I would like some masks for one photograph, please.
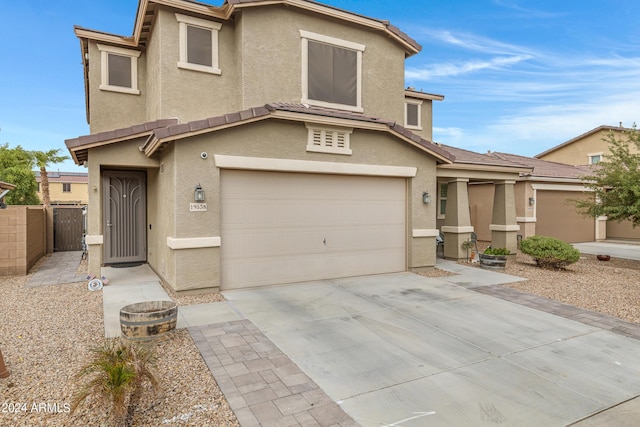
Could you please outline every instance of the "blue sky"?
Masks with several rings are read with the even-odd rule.
[[[406,86],[446,96],[443,102],[434,102],[434,141],[482,152],[501,151],[532,156],[600,125],[633,125],[640,111],[640,27],[637,23],[640,5],[636,0],[446,0],[393,1],[389,0],[323,0],[328,4],[376,18],[387,19],[414,38],[423,46],[422,52],[406,61]],[[0,35],[0,142],[32,149],[64,148],[64,139],[90,133],[86,122],[80,48],[73,31],[74,25],[131,36],[137,0],[49,1],[2,1]],[[53,168],[68,171],[83,171],[70,161]],[[220,5],[222,0],[211,0],[211,4]]]

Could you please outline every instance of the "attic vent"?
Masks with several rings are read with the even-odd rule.
[[[352,150],[350,148],[350,135],[353,130],[345,128],[313,127],[309,123],[307,126],[309,133],[306,150],[313,152],[344,154],[348,155],[352,154]]]

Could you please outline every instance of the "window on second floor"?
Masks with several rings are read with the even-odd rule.
[[[62,183],[62,188],[63,192],[71,192],[71,183]]]
[[[301,30],[302,44],[302,102],[314,105],[362,112],[362,56],[365,46],[360,44]]]
[[[600,163],[600,162],[602,159],[602,153],[598,153],[596,154],[592,154],[588,155],[589,163],[594,165]]]
[[[139,94],[137,78],[137,59],[142,52],[133,50],[98,44],[97,46],[101,53],[101,80],[100,89],[103,90],[134,94]]]
[[[221,74],[218,58],[218,33],[223,24],[176,13],[176,18],[179,23],[179,44],[180,42],[178,67],[180,68],[216,74]]]
[[[416,100],[406,100],[405,105],[405,125],[408,129],[412,129],[421,130],[421,109],[422,101]]]

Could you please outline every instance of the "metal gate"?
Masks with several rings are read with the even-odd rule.
[[[83,216],[83,209],[80,207],[53,207],[54,236],[54,252],[69,251],[79,251],[83,250],[82,240],[84,231]]]

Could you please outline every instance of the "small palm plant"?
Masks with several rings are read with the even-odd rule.
[[[77,375],[78,380],[87,379],[75,396],[71,408],[72,412],[90,396],[98,398],[99,402],[110,408],[115,426],[126,426],[130,425],[136,407],[143,391],[145,383],[149,384],[154,392],[159,390],[159,384],[154,369],[156,357],[151,349],[138,343],[130,343],[120,339],[108,339],[100,346],[92,349],[93,356],[88,364],[83,367]]]

